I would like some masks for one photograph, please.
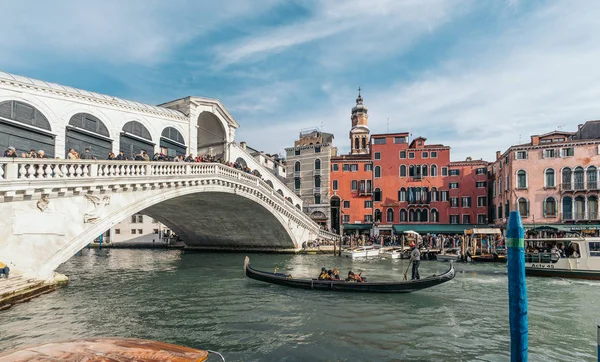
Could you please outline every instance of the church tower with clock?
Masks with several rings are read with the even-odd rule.
[[[352,127],[350,131],[351,149],[351,155],[369,154],[369,137],[370,131],[368,127],[368,108],[363,103],[363,99],[360,92],[360,87],[359,90],[358,96],[356,100],[356,104],[352,109],[351,117]]]

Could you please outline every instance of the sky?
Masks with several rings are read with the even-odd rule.
[[[548,1],[526,0],[305,0],[223,0],[219,1],[189,0],[102,0],[0,1],[4,14],[12,14],[0,23],[0,70],[43,80],[151,104],[157,104],[192,95],[219,99],[241,125],[235,138],[268,153],[281,153],[296,140],[301,130],[316,127],[333,134],[340,153],[349,152],[350,113],[360,85],[365,105],[369,107],[369,126],[372,133],[405,132],[450,146],[453,162],[469,158],[493,161],[497,150],[505,151],[510,145],[527,142],[530,136],[558,129],[573,131],[584,121],[600,118],[600,2],[585,0]]]

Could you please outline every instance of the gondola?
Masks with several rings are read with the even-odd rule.
[[[249,278],[269,283],[281,285],[295,288],[347,292],[384,293],[407,293],[424,289],[444,283],[453,279],[455,275],[453,263],[451,263],[449,270],[442,274],[430,276],[419,280],[411,280],[395,282],[353,282],[310,279],[294,279],[291,275],[283,273],[273,273],[257,270],[250,267],[249,257],[246,256],[244,263],[245,274]]]

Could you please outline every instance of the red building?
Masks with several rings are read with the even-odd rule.
[[[409,132],[371,135],[368,143],[364,148],[362,142],[357,142],[356,128],[360,128],[360,136],[368,135],[367,109],[362,103],[360,93],[352,112],[351,149],[350,155],[332,157],[331,194],[339,198],[340,208],[339,220],[345,232],[370,232],[376,235],[388,235],[396,231],[414,230],[423,233],[461,233],[477,224],[487,224],[487,162],[468,160],[461,162],[450,162],[450,147],[439,144],[427,144],[427,139],[421,136],[410,141]]]

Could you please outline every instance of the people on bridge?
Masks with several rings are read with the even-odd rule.
[[[43,159],[48,157],[45,155],[45,151],[43,150],[39,150],[37,153],[37,158],[41,158]]]
[[[125,156],[123,151],[119,151],[119,153],[116,157],[116,160],[128,160],[126,156]]]
[[[80,155],[80,159],[89,160],[95,159],[94,158],[94,157],[91,153],[89,148],[85,148],[84,153]]]
[[[8,279],[9,275],[10,268],[9,270],[9,268],[6,264],[1,261],[0,262],[0,278],[3,276]]]
[[[109,152],[107,159],[108,160],[115,160],[116,158],[115,154],[113,152]]]
[[[4,156],[5,157],[17,157],[16,149],[13,147],[11,146],[5,151]]]
[[[410,261],[412,264],[412,275],[411,279],[416,280],[420,279],[419,271],[420,257],[420,252],[418,248],[414,242],[413,241],[410,245],[411,250],[410,257]]]
[[[67,159],[73,160],[74,159],[79,159],[79,154],[72,148],[70,148],[68,153],[67,155]]]

